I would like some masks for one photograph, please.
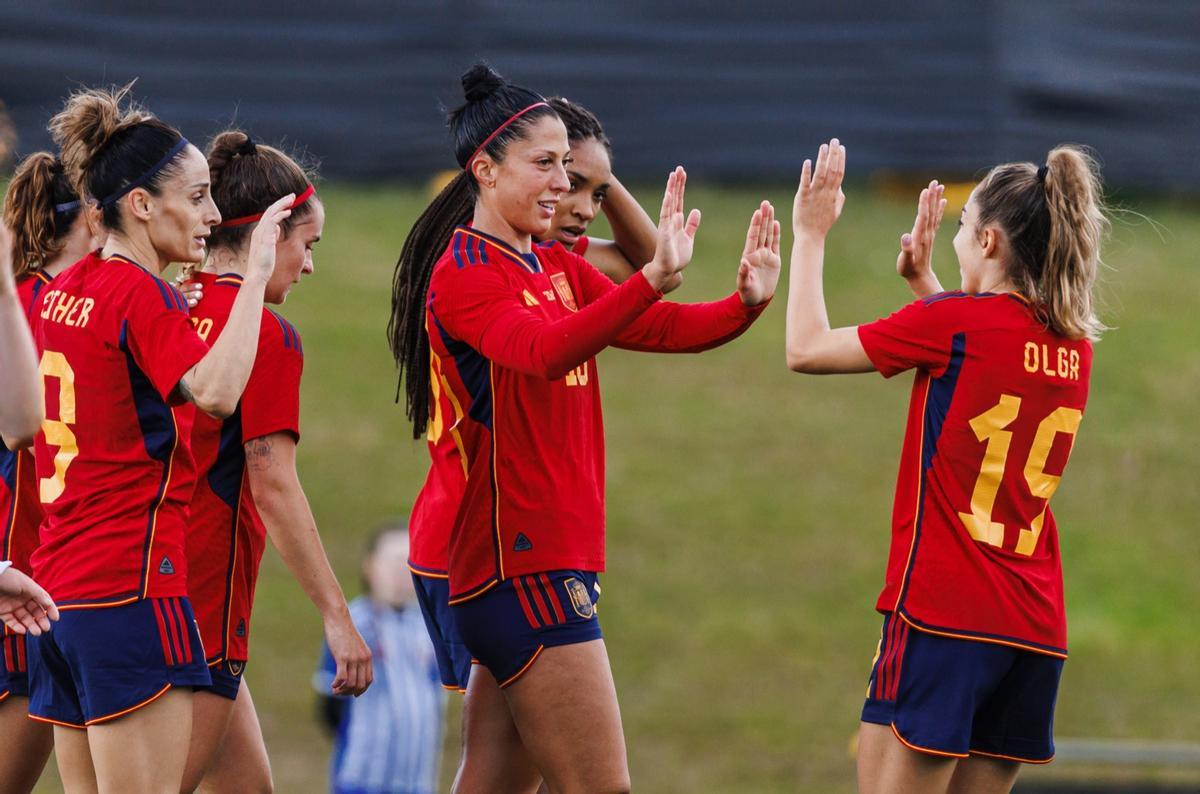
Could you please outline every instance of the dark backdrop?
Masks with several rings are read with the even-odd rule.
[[[792,180],[800,160],[822,139],[837,134],[849,145],[854,169],[890,168],[936,176],[969,174],[1000,160],[1039,159],[1057,141],[1087,142],[1100,153],[1110,182],[1185,191],[1200,190],[1200,10],[1192,1],[912,0],[803,3],[754,0],[715,2],[477,0],[250,3],[73,2],[0,0],[0,94],[17,122],[23,152],[48,145],[44,125],[71,87],[140,78],[135,92],[155,111],[197,141],[233,121],[261,139],[300,144],[321,161],[325,176],[365,179],[420,178],[454,165],[444,133],[441,105],[459,101],[457,75],[480,55],[509,77],[544,93],[562,93],[588,105],[601,117],[616,144],[618,170],[626,179],[658,176],[678,161],[697,174],[724,180]]]

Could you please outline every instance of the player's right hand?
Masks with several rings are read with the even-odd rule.
[[[48,593],[28,576],[20,571],[10,567],[0,574],[0,618],[9,629],[18,634],[31,634],[37,637],[51,629],[50,622],[59,620],[59,611]]]
[[[275,251],[280,233],[279,224],[291,214],[291,206],[296,197],[294,193],[289,193],[278,200],[265,210],[252,233],[249,247],[247,279],[254,278],[260,279],[264,284],[271,276],[275,263]]]
[[[336,665],[336,673],[331,686],[332,694],[341,696],[350,695],[357,697],[365,692],[373,680],[372,654],[347,613],[337,619],[327,620],[325,624],[325,636],[332,657]]]
[[[936,233],[940,225],[947,202],[944,196],[944,186],[934,180],[921,192],[918,202],[917,214],[911,232],[901,236],[900,244],[901,248],[897,259],[896,268],[898,275],[908,281],[925,278],[932,273],[932,251]]]
[[[694,209],[685,217],[683,213],[686,178],[686,173],[680,165],[669,175],[659,220],[655,255],[642,271],[650,285],[664,294],[677,288],[682,282],[682,272],[691,260],[695,236],[701,219],[700,210]]]
[[[841,188],[845,172],[846,148],[834,137],[829,143],[821,145],[815,166],[811,160],[806,159],[803,164],[800,182],[793,204],[793,230],[796,235],[824,238],[840,216],[846,198]]]

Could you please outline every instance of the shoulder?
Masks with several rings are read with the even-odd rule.
[[[303,357],[303,349],[300,335],[296,327],[281,315],[270,309],[264,307],[260,330],[259,347],[260,351],[285,351]]]
[[[122,288],[139,303],[148,303],[150,308],[157,308],[160,304],[164,309],[189,313],[186,300],[180,291],[172,285],[165,282],[145,268],[129,260],[117,258],[113,258],[104,263],[111,275],[119,279]]]

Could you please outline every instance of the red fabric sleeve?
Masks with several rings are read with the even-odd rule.
[[[742,334],[766,308],[770,301],[751,307],[746,307],[735,293],[722,300],[708,303],[684,304],[662,301],[651,307],[620,333],[615,343],[616,347],[638,351],[676,353],[700,352],[720,346]],[[616,287],[611,281],[586,261],[572,261],[570,265],[575,269],[583,291],[583,301],[587,304],[601,298]]]
[[[270,314],[264,311],[258,351],[253,369],[241,400],[242,443],[278,432],[288,432],[299,441],[299,394],[303,365],[303,357],[299,343],[298,335],[294,335],[295,343],[285,344],[285,336],[278,321]]]
[[[912,368],[924,369],[935,375],[949,363],[955,324],[951,322],[953,313],[950,309],[954,298],[953,294],[942,293],[907,305],[885,318],[858,326],[858,335],[865,351],[876,369],[887,378]]]
[[[195,331],[186,309],[186,302],[180,293],[172,287],[151,276],[130,280],[131,297],[126,317],[125,343],[139,368],[143,371],[161,397],[173,404],[182,400],[175,393],[176,387],[184,374],[203,358],[210,349]]]
[[[548,321],[528,310],[499,267],[478,267],[458,268],[451,264],[440,268],[430,285],[430,305],[435,319],[453,337],[466,343],[497,364],[521,372],[553,379],[561,377],[612,344],[622,330],[662,297],[639,272],[595,302],[562,319]]]
[[[574,245],[572,252],[581,257],[586,255],[586,252],[589,246],[589,238],[586,236],[581,236]]]

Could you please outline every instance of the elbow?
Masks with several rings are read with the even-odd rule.
[[[30,432],[26,429],[15,433],[3,432],[3,438],[5,447],[12,452],[16,452],[20,450],[25,449],[33,445],[36,429]]]
[[[191,394],[191,400],[198,409],[215,418],[223,420],[233,415],[237,408],[240,395],[234,393],[229,389],[206,387],[196,383],[190,390]]]
[[[815,364],[814,358],[811,352],[799,346],[790,343],[786,348],[786,361],[789,370],[799,373],[813,373]]]
[[[30,411],[27,416],[22,416],[0,432],[6,448],[13,452],[32,446],[35,437],[41,427],[43,416],[40,407]]]

